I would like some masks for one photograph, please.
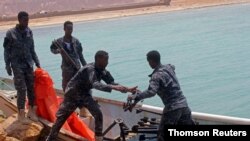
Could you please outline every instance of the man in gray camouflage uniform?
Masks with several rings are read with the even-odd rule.
[[[174,66],[169,64],[167,65],[162,65],[160,61],[160,55],[158,51],[150,51],[147,55],[147,60],[151,68],[155,69],[154,70],[152,74],[148,76],[151,77],[150,83],[148,89],[142,92],[138,91],[136,95],[131,95],[127,98],[134,100],[137,102],[143,99],[155,96],[157,94],[159,95],[163,102],[165,106],[159,128],[158,141],[162,141],[166,140],[166,137],[164,137],[164,132],[167,133],[164,130],[165,125],[174,125],[178,124],[185,125],[194,125],[194,123],[191,117],[191,112],[186,99],[182,92],[181,88],[175,73],[175,68]]]
[[[25,107],[26,91],[28,97],[29,103],[29,107],[28,116],[33,120],[38,121],[37,117],[35,113],[37,107],[35,106],[34,101],[35,98],[33,85],[34,81],[33,70],[33,66],[34,62],[37,67],[40,67],[40,64],[34,48],[34,44],[33,35],[31,30],[28,26],[29,17],[28,13],[23,11],[19,12],[18,17],[19,24],[15,27],[7,31],[6,36],[3,43],[4,49],[4,58],[5,60],[7,73],[11,76],[13,71],[14,77],[14,84],[17,91],[17,104],[19,112],[18,115],[18,120],[24,123],[28,122],[25,116]]]
[[[64,92],[66,87],[69,81],[77,72],[81,67],[82,64],[82,66],[86,65],[86,62],[83,56],[82,51],[82,46],[78,39],[72,36],[73,28],[73,23],[69,21],[67,21],[64,23],[64,27],[65,35],[62,37],[57,39],[57,41],[61,46],[65,52],[61,52],[63,51],[55,45],[55,42],[52,42],[51,47],[51,52],[55,54],[57,54],[61,53],[62,59],[62,63],[61,67],[62,71],[62,87]],[[70,58],[67,57],[65,53],[67,53]],[[74,63],[74,65],[70,60],[71,58]]]
[[[57,115],[57,119],[51,130],[49,135],[46,141],[55,141],[59,131],[62,126],[67,119],[75,110],[78,106],[80,108],[84,106],[88,109],[95,119],[95,129],[96,141],[102,141],[103,120],[103,116],[101,111],[97,102],[93,99],[91,90],[92,88],[103,91],[111,93],[112,89],[117,91],[124,92],[135,92],[137,87],[129,88],[120,85],[114,82],[114,79],[110,73],[105,69],[108,63],[108,53],[104,51],[98,51],[95,55],[95,63],[88,64],[81,68],[73,78],[69,82],[67,86],[65,95],[64,100],[60,106],[58,111],[56,115]],[[102,79],[106,84],[100,83]]]

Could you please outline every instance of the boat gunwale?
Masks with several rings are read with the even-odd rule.
[[[227,124],[233,124],[246,125],[250,125],[250,119],[248,118],[235,117],[231,116],[226,116],[222,115],[205,113],[199,112],[192,112],[192,116],[195,121],[200,121],[198,120],[204,121],[220,123]],[[147,112],[160,115],[162,114],[163,108],[161,107],[154,106],[143,104],[137,107],[137,108],[145,112]],[[121,107],[122,105],[123,107],[124,102],[109,99],[100,97],[94,97],[95,99],[104,103],[107,103],[116,105]],[[0,80],[4,81],[6,83],[13,83],[13,80],[6,78],[0,77]],[[63,97],[63,91],[59,89],[55,89],[55,90],[58,95],[59,96]]]

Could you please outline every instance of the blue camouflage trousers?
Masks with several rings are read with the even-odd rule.
[[[29,102],[29,104],[32,108],[34,105],[35,96],[34,91],[34,79],[33,68],[28,67],[26,68],[17,68],[13,67],[12,70],[13,70],[14,78],[14,84],[17,91],[17,105],[18,109],[25,109],[26,93],[27,91],[27,95]]]
[[[195,125],[194,121],[192,119],[191,114],[191,110],[187,107],[183,108],[181,108],[174,110],[166,112],[163,113],[159,127],[158,136],[158,141],[166,141],[166,135],[165,137],[166,131],[166,126],[169,125]]]

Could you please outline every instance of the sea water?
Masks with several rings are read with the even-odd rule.
[[[149,66],[146,60],[146,53],[151,50],[158,50],[161,54],[161,60],[163,64],[173,64],[176,68],[176,73],[182,88],[184,94],[187,98],[189,105],[193,111],[241,117],[250,118],[250,32],[250,4],[240,4],[236,5],[232,5],[195,9],[153,14],[117,18],[74,23],[74,30],[73,35],[81,41],[83,48],[83,53],[86,60],[89,63],[94,61],[94,55],[97,50],[106,50],[110,57],[109,64],[107,68],[114,77],[116,82],[128,86],[139,86],[139,89],[143,90],[147,89],[149,79],[148,75],[153,71]],[[52,54],[50,50],[51,41],[64,35],[63,24],[58,25],[47,26],[32,28],[34,34],[35,48],[42,67],[48,71],[53,78],[56,88],[61,88],[61,56]],[[126,94],[113,91],[112,93],[106,93],[94,90],[93,95],[122,101],[126,101]],[[3,53],[3,46],[0,49],[0,76],[8,78],[5,68]],[[153,105],[162,107],[163,105],[158,96],[144,100],[145,104]],[[2,45],[6,30],[0,32],[0,42]],[[65,21],[70,20],[65,15]]]

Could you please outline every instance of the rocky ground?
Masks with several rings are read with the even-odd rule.
[[[43,141],[43,133],[45,132],[45,128],[44,127],[41,123],[37,122],[30,121],[28,124],[23,124],[17,121],[17,115],[15,114],[7,118],[4,115],[0,110],[0,141]]]

